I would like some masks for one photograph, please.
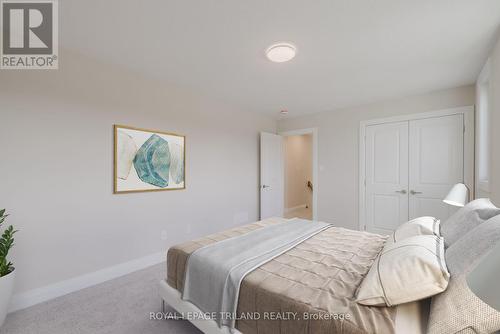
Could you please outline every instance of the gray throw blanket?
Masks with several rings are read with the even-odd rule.
[[[215,315],[219,327],[226,326],[234,329],[240,285],[245,276],[256,268],[278,256],[318,233],[330,227],[330,224],[298,219],[283,222],[262,228],[237,237],[230,238],[201,248],[192,253],[188,258],[182,299],[190,301],[198,307],[201,311]]]

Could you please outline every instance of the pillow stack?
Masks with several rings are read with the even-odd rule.
[[[467,282],[467,276],[500,241],[500,209],[496,208],[488,199],[479,199],[470,203],[460,210],[443,224],[441,231],[445,237],[445,241],[449,237],[448,247],[446,251],[446,259],[451,275],[449,285],[446,291],[432,298],[428,327],[428,334],[465,333],[492,333],[500,330],[500,313],[479,299],[469,288]]]
[[[421,217],[403,224],[391,236],[358,289],[357,303],[374,306],[391,306],[422,299],[433,296],[431,306],[428,328],[429,334],[460,333],[489,333],[500,330],[500,313],[483,302],[468,289],[466,279],[467,275],[475,266],[500,240],[500,209],[494,206],[489,199],[482,198],[472,201],[459,210],[443,223],[432,217]]]
[[[426,298],[444,291],[447,287],[450,276],[445,263],[444,248],[444,241],[439,232],[439,220],[432,217],[421,217],[401,225],[388,240],[386,244],[359,287],[356,301],[361,304],[372,306],[392,306]]]

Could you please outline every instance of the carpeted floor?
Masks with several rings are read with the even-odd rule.
[[[101,284],[60,297],[8,315],[6,322],[0,330],[0,334],[150,334],[198,334],[202,333],[187,321],[179,320],[150,320],[150,312],[161,312],[161,299],[158,294],[159,281],[165,277],[166,265],[162,263]]]

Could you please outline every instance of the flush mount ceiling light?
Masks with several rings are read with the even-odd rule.
[[[281,110],[280,113],[282,115],[287,115],[288,114],[288,110],[284,109],[285,110]]]
[[[294,58],[297,52],[296,48],[293,44],[284,42],[280,42],[272,45],[266,50],[266,55],[269,60],[273,62],[277,62],[279,63],[288,61]]]

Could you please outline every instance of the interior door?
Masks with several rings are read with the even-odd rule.
[[[408,219],[408,121],[373,125],[366,128],[366,216],[366,229],[376,233],[387,234],[391,232]]]
[[[409,219],[426,215],[434,216],[442,220],[447,219],[456,209],[441,202],[455,183],[464,182],[464,120],[461,114],[410,121],[409,131],[410,135],[410,162]]]
[[[267,133],[261,133],[260,140],[260,218],[263,219],[271,217],[282,217],[284,212],[284,167],[283,144],[283,137],[275,134]]]

